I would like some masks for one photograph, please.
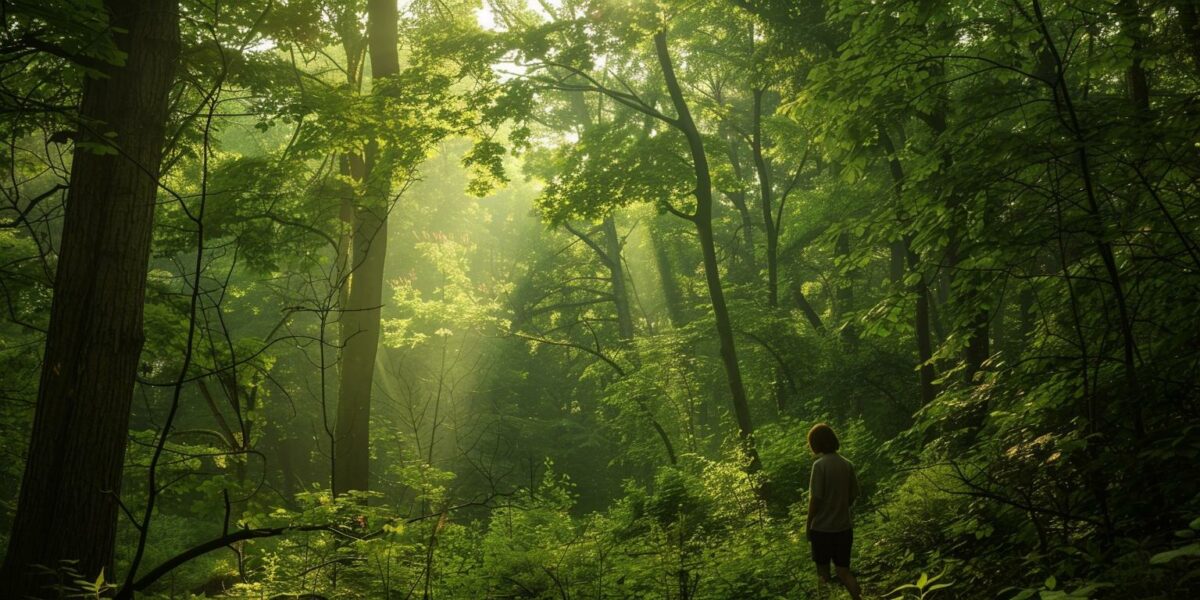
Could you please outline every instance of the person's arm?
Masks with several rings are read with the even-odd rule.
[[[813,466],[810,477],[809,492],[809,499],[806,524],[806,536],[810,536],[814,515],[824,495],[824,479],[823,474],[820,469],[819,462],[813,464]]]

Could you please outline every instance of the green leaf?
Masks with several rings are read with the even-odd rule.
[[[1179,558],[1191,558],[1200,557],[1200,543],[1193,543],[1175,550],[1158,553],[1151,557],[1150,563],[1156,565],[1165,564]]]

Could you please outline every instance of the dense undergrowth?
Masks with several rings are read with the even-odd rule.
[[[854,566],[871,599],[1200,599],[1200,7],[1193,0],[701,0],[421,1],[291,0],[11,1],[0,9],[0,540],[7,548],[0,592],[55,598],[482,598],[731,600],[817,597],[803,523],[812,458],[804,435],[815,422],[831,422],[863,485],[855,513]],[[101,93],[131,93],[130,102],[100,102]],[[144,67],[175,52],[174,69]],[[141,97],[158,96],[161,111],[142,110]]]

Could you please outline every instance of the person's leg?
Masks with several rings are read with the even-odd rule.
[[[829,565],[823,565],[817,564],[817,598],[823,600],[828,599],[830,594],[830,585],[831,577]]]
[[[838,577],[854,600],[861,600],[861,588],[850,570],[850,560],[852,552],[853,536],[852,529],[838,533],[832,549],[832,560]]]
[[[844,585],[851,596],[855,600],[861,600],[861,589],[858,583],[848,567],[837,566],[836,569],[837,576]]]
[[[832,580],[830,568],[828,564],[818,564],[816,568],[818,575],[818,583],[822,586],[826,585]]]
[[[816,567],[818,583],[818,597],[823,598],[827,597],[829,585],[831,578],[830,563],[833,557],[828,537],[821,532],[809,532],[809,537],[812,553],[812,557]]]

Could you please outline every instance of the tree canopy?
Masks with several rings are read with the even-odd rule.
[[[870,598],[1187,598],[1200,596],[1200,12],[1195,0],[243,0],[6,0],[0,8],[0,429],[0,596],[19,598],[661,598],[675,600],[817,597],[817,576],[806,550],[811,425],[831,423],[862,485],[854,516],[854,568]]]

